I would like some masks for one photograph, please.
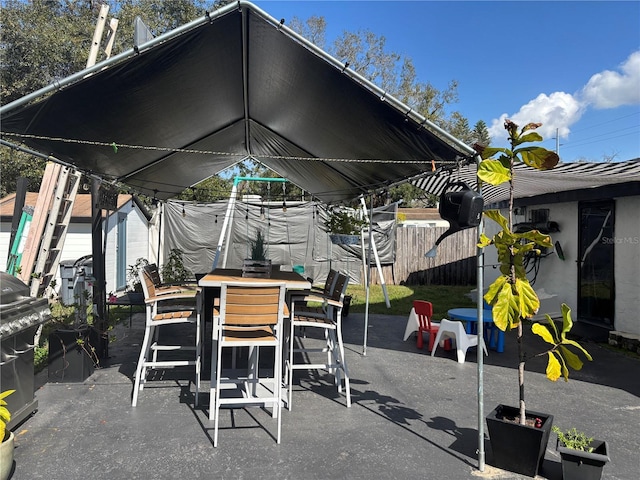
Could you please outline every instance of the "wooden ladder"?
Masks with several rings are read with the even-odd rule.
[[[47,166],[34,212],[34,216],[29,234],[25,247],[25,251],[29,250],[30,254],[27,259],[23,258],[21,268],[21,278],[30,285],[30,295],[34,297],[41,297],[51,286],[52,280],[55,279],[68,229],[74,204],[81,178],[81,173],[69,167],[54,164],[50,162]]]

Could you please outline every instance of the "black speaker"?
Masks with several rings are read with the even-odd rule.
[[[481,194],[471,189],[463,182],[454,182],[447,185],[445,189],[451,186],[461,185],[464,190],[452,192],[443,192],[440,198],[439,211],[441,217],[449,222],[453,228],[458,230],[478,226],[480,222],[484,205],[483,198]]]

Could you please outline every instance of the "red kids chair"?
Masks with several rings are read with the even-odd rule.
[[[420,300],[414,300],[413,305],[416,316],[417,316],[419,325],[417,337],[417,348],[422,349],[423,347],[423,333],[427,333],[429,335],[428,348],[429,353],[433,349],[434,343],[439,327],[439,323],[433,323],[431,319],[433,315],[433,306],[431,302]],[[444,346],[446,351],[450,349],[450,343],[447,339]]]

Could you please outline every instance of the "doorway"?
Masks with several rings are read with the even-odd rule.
[[[125,289],[127,285],[127,260],[126,256],[127,222],[126,223],[127,216],[123,213],[118,213],[117,221],[116,236],[117,240],[116,245],[116,289],[119,290]]]
[[[604,201],[579,203],[579,240],[578,275],[578,319],[586,321],[610,329],[614,328],[614,301],[615,297],[614,272],[614,260],[615,240],[614,233],[615,205],[613,199]]]

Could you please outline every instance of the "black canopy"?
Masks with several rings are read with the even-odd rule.
[[[420,116],[250,3],[241,1],[235,3],[1,108],[3,136],[90,173],[130,185],[139,191],[164,200],[246,158],[255,158],[327,204],[337,202],[424,174],[473,154],[472,150]]]

